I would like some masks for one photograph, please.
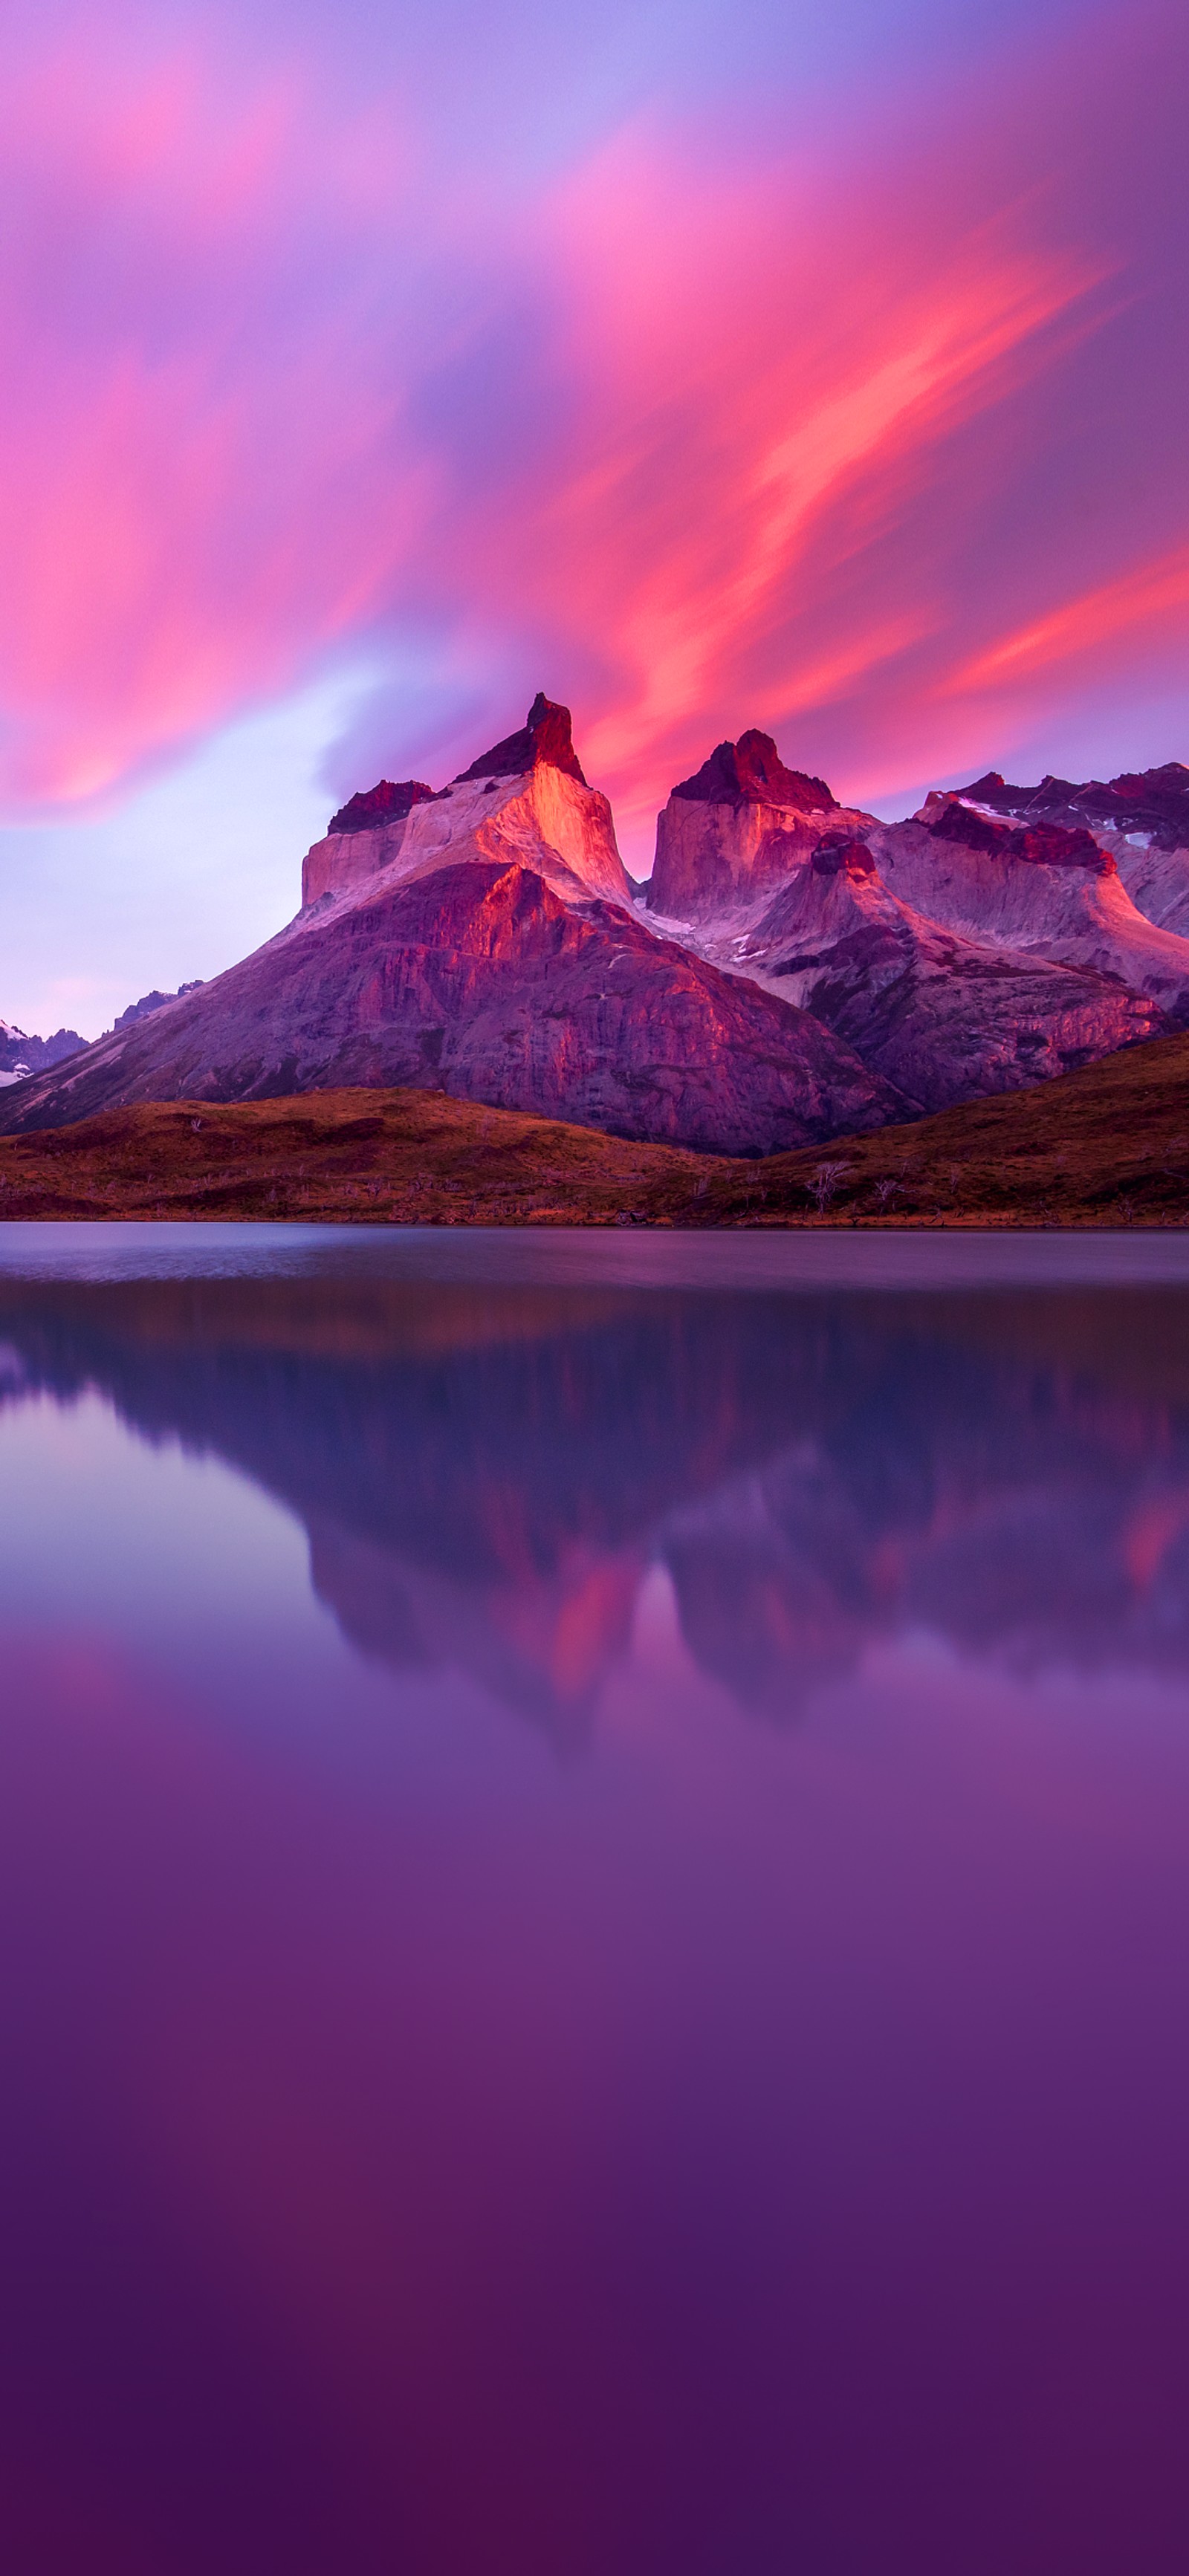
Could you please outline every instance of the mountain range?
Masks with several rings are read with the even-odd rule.
[[[566,709],[538,695],[523,726],[481,754],[447,786],[383,780],[342,807],[303,861],[301,910],[270,942],[208,983],[137,1005],[96,1043],[34,1066],[0,1102],[0,1131],[53,1127],[136,1102],[261,1100],[326,1088],[409,1086],[651,1140],[734,1154],[764,1154],[863,1132],[1060,1075],[1128,1045],[1189,1027],[1189,772],[1179,764],[1086,786],[1050,777],[1028,790],[990,772],[964,789],[931,794],[915,816],[896,824],[839,804],[823,779],[786,767],[769,735],[749,729],[674,787],[658,820],[655,867],[641,887],[624,870],[608,799],[585,781]]]
[[[28,1034],[12,1024],[0,1019],[0,1086],[7,1087],[33,1073],[49,1067],[80,1051],[87,1042],[75,1031],[62,1028],[47,1038]]]
[[[29,1034],[12,1024],[0,1020],[0,1087],[8,1087],[37,1071],[47,1069],[84,1050],[88,1043],[76,1030],[61,1028],[48,1038]],[[154,989],[127,1007],[115,1020],[114,1031],[118,1031],[147,1016],[157,1009],[200,988],[200,979],[183,985],[173,994]]]

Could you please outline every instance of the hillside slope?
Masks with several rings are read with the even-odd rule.
[[[195,1101],[119,1109],[76,1125],[0,1139],[0,1219],[149,1217],[410,1223],[763,1225],[1109,1225],[1189,1223],[1189,1035],[1139,1046],[1026,1092],[977,1101],[919,1121],[756,1162],[625,1142],[575,1125],[490,1110],[424,1092],[343,1090],[251,1104],[218,1105]]]
[[[1111,1225],[1189,1223],[1189,1035],[1179,1034],[1127,1049],[1033,1089],[965,1104],[914,1124],[833,1145],[825,1158],[804,1153],[775,1157],[756,1167],[753,1212],[782,1223],[799,1216],[816,1187],[830,1222]]]
[[[342,1087],[416,1086],[497,1107],[572,1120],[622,1136],[731,1152],[774,1151],[904,1115],[905,1100],[811,1016],[657,938],[628,913],[606,903],[566,904],[534,869],[473,861],[393,885],[307,928],[300,924],[191,996],[89,1049],[56,1074],[25,1083],[0,1102],[0,1133],[54,1126],[135,1101],[260,1099]]]

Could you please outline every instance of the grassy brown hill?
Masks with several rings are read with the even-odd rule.
[[[116,1110],[68,1127],[0,1139],[0,1218],[202,1218],[463,1224],[867,1224],[1112,1225],[1189,1223],[1189,1035],[1151,1041],[1031,1090],[971,1103],[918,1122],[754,1162],[625,1141],[573,1125],[461,1103],[432,1092],[339,1090],[252,1104],[166,1103]]]
[[[269,1219],[403,1223],[609,1223],[624,1215],[687,1221],[712,1180],[735,1167],[689,1151],[622,1141],[582,1127],[458,1102],[439,1093],[351,1088],[250,1104],[150,1103],[112,1110],[69,1126],[0,1139],[0,1219],[43,1217]]]

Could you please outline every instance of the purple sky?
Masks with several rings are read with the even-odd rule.
[[[517,721],[538,686],[572,703],[586,772],[612,795],[628,864],[649,865],[655,808],[719,737],[758,723],[840,793],[892,812],[981,767],[1094,774],[1186,754],[1189,516],[1185,469],[1189,22],[1182,6],[1070,6],[1070,0],[814,0],[607,0],[598,12],[495,0],[398,9],[360,0],[255,0],[250,15],[203,0],[125,0],[115,16],[59,0],[9,0],[0,45],[3,404],[0,408],[0,1016],[94,1032],[140,989],[216,971],[293,912],[302,850],[343,795],[384,773],[440,779]]]

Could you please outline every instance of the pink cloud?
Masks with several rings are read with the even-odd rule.
[[[7,195],[27,217],[0,298],[0,360],[9,392],[0,421],[0,469],[7,502],[0,528],[0,674],[10,795],[50,803],[91,796],[250,700],[282,687],[386,600],[407,542],[421,480],[415,464],[393,476],[401,393],[366,344],[376,222],[394,220],[408,191],[408,157],[389,125],[385,196],[342,186],[350,133],[318,143],[315,98],[292,77],[263,84],[220,117],[211,67],[190,50],[143,69],[84,46],[35,66],[2,97]]]
[[[657,311],[645,336],[665,373],[646,404],[634,407],[618,456],[619,496],[579,479],[554,514],[574,540],[570,584],[594,583],[590,612],[614,638],[628,688],[593,731],[591,758],[630,799],[633,774],[640,773],[645,805],[664,798],[664,762],[692,755],[704,740],[707,707],[749,706],[754,721],[778,725],[842,695],[945,627],[945,603],[931,579],[890,590],[876,578],[841,627],[833,620],[830,590],[839,553],[867,553],[885,517],[922,504],[939,442],[1042,365],[1055,325],[1078,310],[1102,273],[1088,257],[1015,238],[1010,222],[961,229],[922,279],[912,221],[890,206],[880,261],[870,261],[866,293],[847,293],[854,243],[777,185],[755,209],[746,265],[763,287],[742,310],[726,276],[720,281],[722,328],[705,334],[706,268],[695,262],[683,295],[684,349]],[[589,542],[592,501],[601,519],[598,543]]]
[[[1003,684],[1010,686],[1033,675],[1090,655],[1128,631],[1155,626],[1165,631],[1173,617],[1180,626],[1189,607],[1189,546],[1182,546],[1154,563],[1143,565],[1074,599],[991,646],[954,675],[950,684],[955,694]]]
[[[476,731],[499,730],[538,683],[573,699],[589,766],[613,794],[638,857],[667,786],[721,734],[757,721],[853,795],[992,755],[994,722],[1033,723],[1066,701],[1052,674],[1093,603],[1121,669],[1180,628],[1160,582],[1133,615],[1119,563],[1176,561],[1185,536],[1164,198],[1180,185],[1179,46],[1163,8],[1128,26],[1104,9],[1095,46],[1035,45],[968,90],[953,71],[908,114],[849,99],[794,149],[757,90],[754,115],[642,112],[532,173],[470,149],[474,108],[426,111],[414,61],[370,82],[334,80],[306,22],[228,67],[228,27],[195,7],[171,49],[59,16],[0,94],[0,181],[18,248],[0,295],[0,359],[8,392],[0,433],[0,776],[12,810],[88,800],[355,647],[422,655],[433,684],[417,706],[394,704],[377,762],[444,770]],[[1128,367],[1147,385],[1143,403],[1116,388]],[[1150,54],[1162,42],[1169,76],[1154,90]]]

